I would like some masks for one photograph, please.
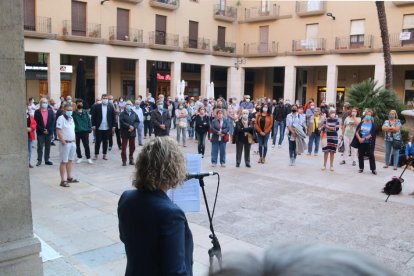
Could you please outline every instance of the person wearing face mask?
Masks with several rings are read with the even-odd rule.
[[[217,158],[220,151],[220,163],[222,167],[225,167],[226,157],[226,144],[228,141],[228,121],[224,119],[224,115],[223,111],[219,109],[216,114],[215,119],[213,119],[210,126],[211,126],[212,135],[211,140],[212,144],[211,155],[211,159],[212,167],[215,167],[217,164]]]
[[[90,118],[88,113],[83,107],[83,102],[80,98],[76,100],[77,109],[73,113],[73,120],[75,125],[76,147],[76,152],[78,160],[75,162],[79,164],[82,162],[82,157],[80,145],[81,140],[84,148],[87,161],[89,164],[93,164],[91,157],[89,143],[89,135],[92,131],[92,126]]]
[[[76,137],[75,130],[75,124],[71,114],[73,114],[72,105],[68,103],[64,108],[64,114],[57,119],[56,129],[58,137],[60,141],[59,147],[60,165],[59,170],[61,179],[60,186],[65,187],[70,187],[69,183],[78,183],[79,181],[73,177],[72,172],[72,167],[73,161],[76,156],[76,146],[75,141]],[[64,178],[66,173],[66,179]]]
[[[27,124],[28,142],[28,158],[29,168],[33,168],[32,164],[31,166],[32,147],[33,142],[35,139],[36,121],[35,121],[33,116],[31,115],[29,109],[26,114]]]
[[[164,101],[162,100],[158,100],[157,105],[157,109],[154,109],[151,114],[151,123],[153,127],[155,137],[156,136],[168,136],[169,134],[169,129],[171,126],[171,117],[168,111],[164,107]]]
[[[259,146],[259,153],[260,159],[259,157],[258,163],[260,163],[264,164],[266,160],[267,148],[268,140],[270,136],[270,132],[272,128],[273,120],[272,116],[267,103],[265,103],[261,108],[260,113],[259,111],[256,115],[256,122],[255,127],[256,129]]]
[[[308,151],[307,155],[310,156],[312,153],[313,144],[315,144],[314,151],[314,156],[317,156],[319,151],[320,136],[323,120],[321,120],[320,111],[318,107],[313,110],[313,114],[312,119],[309,124],[308,127],[309,140],[308,145]]]
[[[244,158],[246,167],[251,168],[250,161],[250,153],[251,145],[249,142],[248,135],[251,135],[252,138],[254,134],[253,129],[254,129],[253,124],[249,118],[249,110],[243,110],[240,119],[236,123],[234,135],[236,146],[236,167],[240,167],[242,153],[244,148]]]
[[[205,150],[205,142],[208,130],[210,126],[210,120],[206,112],[206,109],[203,104],[199,109],[197,114],[194,119],[195,123],[195,130],[197,134],[196,136],[198,141],[198,153],[202,155],[202,158],[204,158]]]
[[[313,101],[308,103],[309,104],[308,107],[305,106],[306,125],[308,127],[311,122],[313,122],[314,113],[315,107],[315,103],[314,105]]]
[[[344,151],[341,163],[339,164],[343,165],[346,164],[346,160],[349,159],[349,152],[351,152],[351,156],[352,166],[356,166],[356,159],[357,149],[350,147],[351,142],[354,136],[355,136],[356,128],[359,124],[361,120],[361,119],[358,115],[358,110],[357,108],[353,108],[350,115],[345,118],[345,120],[342,125],[342,129],[344,144]]]
[[[120,98],[119,96],[118,102],[118,106],[119,104],[120,111],[123,111],[125,107],[126,103],[124,100],[125,99],[121,96]]]
[[[243,111],[245,109],[252,110],[254,109],[254,105],[253,104],[250,100],[250,96],[248,95],[244,95],[244,100],[240,103],[240,107]]]
[[[144,119],[143,111],[141,107],[141,102],[139,99],[135,101],[135,106],[133,106],[132,110],[136,113],[139,119],[139,123],[136,128],[138,139],[138,145],[141,146],[143,145],[142,138],[142,133],[143,129]]]
[[[108,98],[108,105],[110,105],[114,108],[115,114],[115,134],[117,145],[119,150],[121,150],[122,142],[121,143],[120,127],[119,116],[121,112],[121,109],[117,100],[111,95],[109,95]],[[113,135],[109,135],[109,145],[108,150],[111,151],[113,146]]]
[[[236,104],[237,100],[232,98],[230,98],[230,104],[228,105],[227,114],[229,126],[230,143],[232,141],[234,133],[234,127],[237,120],[240,107]]]
[[[43,154],[43,148],[44,150],[44,160],[46,165],[54,165],[50,160],[50,152],[52,129],[55,122],[55,118],[54,113],[51,108],[49,108],[48,100],[45,98],[40,98],[40,109],[36,110],[34,114],[34,118],[36,122],[37,147],[37,161],[36,166],[40,166],[42,162]]]
[[[336,153],[338,143],[338,139],[339,121],[337,117],[336,119],[335,109],[331,108],[329,112],[329,116],[324,122],[322,129],[326,133],[327,137],[327,144],[321,149],[324,153],[324,163],[322,169],[322,170],[326,170],[327,161],[329,155],[330,159],[330,171],[334,171],[333,165],[335,153]]]
[[[180,144],[180,139],[182,134],[182,136],[183,146],[186,147],[186,132],[188,124],[188,112],[185,107],[185,103],[186,102],[182,101],[178,103],[178,108],[175,112],[176,121],[177,125],[177,143]]]
[[[189,100],[189,102],[187,108],[187,114],[188,112],[187,120],[188,128],[187,126],[188,135],[189,139],[194,139],[195,131],[195,123],[194,118],[197,108],[194,102],[194,98],[192,96]]]
[[[391,151],[393,154],[393,164],[394,170],[397,170],[399,158],[399,152],[402,146],[401,141],[401,134],[400,130],[402,125],[395,110],[390,110],[388,118],[390,118],[383,123],[382,130],[384,131],[385,135],[384,139],[385,143],[385,164],[384,168],[388,168],[390,164],[391,160]]]
[[[92,128],[96,135],[95,150],[94,160],[97,160],[99,154],[101,143],[103,148],[103,160],[108,160],[107,154],[108,148],[108,143],[109,137],[115,133],[116,124],[116,120],[115,111],[113,105],[109,105],[108,95],[103,93],[102,98],[102,103],[95,106],[91,112],[91,116]]]
[[[274,149],[276,142],[277,135],[279,131],[278,149],[279,148],[281,148],[282,142],[283,142],[286,125],[287,110],[284,104],[283,103],[283,99],[279,99],[279,103],[276,106],[273,111],[273,117],[274,121],[273,128],[273,135],[272,146]]]
[[[356,130],[355,137],[351,145],[352,146],[358,149],[359,173],[362,173],[364,169],[364,157],[367,156],[369,157],[370,169],[373,175],[377,175],[376,168],[375,157],[374,152],[375,148],[376,132],[377,127],[372,117],[373,113],[371,109],[365,109],[365,115],[362,122],[359,123]]]
[[[120,125],[122,144],[121,156],[122,162],[122,166],[126,166],[127,157],[126,154],[126,149],[129,144],[129,164],[134,166],[134,162],[133,155],[135,150],[135,146],[136,128],[140,122],[138,115],[132,110],[132,102],[128,100],[125,102],[125,106],[124,111],[121,112],[120,117]]]
[[[149,137],[151,137],[153,130],[151,122],[151,114],[153,110],[153,106],[152,103],[147,100],[143,109],[144,123],[144,139],[147,139],[147,133]]]
[[[287,115],[286,124],[287,127],[289,131],[288,137],[289,143],[289,153],[290,161],[289,165],[294,166],[298,152],[297,145],[298,132],[303,130],[304,126],[305,128],[304,122],[300,117],[298,113],[298,108],[296,104],[294,104],[291,108],[291,113]]]

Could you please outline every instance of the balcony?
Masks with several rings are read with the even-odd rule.
[[[351,35],[353,36],[340,37],[336,37],[335,40],[335,50],[333,50],[334,53],[343,54],[364,53],[368,53],[373,51],[373,36],[371,35]]]
[[[261,7],[257,7],[247,8],[245,10],[245,17],[244,22],[250,23],[255,22],[270,21],[277,20],[279,17],[279,6],[273,3],[269,3],[269,6],[265,8]]]
[[[245,43],[244,45],[244,49],[243,53],[244,57],[269,57],[276,56],[278,51],[278,44],[274,41],[273,41],[269,43]]]
[[[296,4],[296,14],[300,17],[323,15],[326,13],[326,2],[324,1],[297,1]]]
[[[133,4],[137,4],[143,1],[144,0],[115,0],[113,1],[124,2]]]
[[[219,21],[232,22],[236,21],[237,17],[237,8],[228,6],[224,7],[223,7],[220,5],[215,5],[213,13],[215,19]]]
[[[180,50],[179,43],[179,35],[175,34],[169,34],[164,32],[158,31],[154,31],[156,32],[150,32],[149,35],[149,42],[148,47],[150,48],[163,50],[172,51],[178,51]]]
[[[210,40],[205,38],[191,39],[188,37],[184,37],[183,40],[183,51],[188,52],[202,54],[210,54]]]
[[[89,43],[102,43],[105,41],[101,37],[101,24],[90,23],[86,24],[86,27],[79,24],[73,25],[70,20],[63,21],[62,36],[63,40],[80,42]]]
[[[390,42],[390,48],[392,52],[402,52],[413,51],[414,53],[414,33],[412,32],[402,32],[404,33],[400,33],[390,34],[389,38]],[[410,33],[409,37],[408,33]]]
[[[54,39],[56,38],[56,34],[52,34],[51,31],[51,18],[47,17],[42,17],[38,16],[34,18],[34,22],[24,22],[24,36],[26,37],[39,38],[45,38]]]
[[[126,35],[124,31],[118,29],[116,26],[113,26],[109,28],[109,44],[114,45],[122,46],[137,47],[145,47],[145,44],[143,42],[143,30],[135,29],[128,29],[128,31]]]
[[[178,9],[180,4],[179,0],[150,0],[149,2],[151,7],[163,9],[168,10],[174,10]]]
[[[414,5],[414,1],[392,1],[395,6],[399,7],[403,6],[407,6]]]
[[[294,55],[318,55],[325,54],[326,50],[325,46],[326,42],[324,38],[315,38],[317,39],[312,39],[294,40],[292,43],[292,51]]]
[[[224,44],[216,42],[213,42],[212,53],[212,54],[216,56],[220,56],[235,57],[236,55],[236,43],[229,42],[225,42]]]

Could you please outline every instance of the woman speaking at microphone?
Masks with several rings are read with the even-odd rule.
[[[166,193],[170,188],[174,188],[183,182],[186,177],[186,168],[184,156],[180,150],[176,141],[168,137],[156,137],[145,145],[138,157],[133,184],[136,188],[123,193],[118,204],[118,211],[120,238],[124,244],[127,258],[126,275],[140,275],[144,276],[161,275],[192,275],[193,251],[193,239],[184,212],[170,200]]]

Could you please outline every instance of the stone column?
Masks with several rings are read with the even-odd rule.
[[[140,60],[136,60],[135,73],[135,97],[137,98],[138,95],[141,95],[144,99],[146,98],[147,78],[147,60],[143,59],[138,59]],[[155,97],[155,95],[152,96]]]
[[[59,103],[59,99],[61,95],[61,88],[60,67],[60,54],[58,53],[49,53],[48,58],[48,96],[52,99]]]
[[[338,70],[338,67],[335,65],[328,65],[327,70],[327,84],[326,99],[326,104],[333,103],[336,107],[337,90]]]
[[[207,93],[207,88],[211,81],[211,66],[210,64],[206,64],[201,66],[201,82],[200,93],[200,97],[206,97]]]
[[[100,98],[102,94],[107,94],[107,57],[103,56],[99,56],[95,57],[95,98]]]
[[[380,63],[375,65],[375,69],[374,78],[377,82],[378,84],[376,85],[380,86],[384,86],[385,84],[385,66],[383,62]]]
[[[234,67],[229,67],[227,71],[227,99],[231,97],[236,97],[239,102],[242,99],[244,94],[245,72],[244,68],[241,68],[237,69]]]
[[[16,116],[16,114],[24,114],[26,97],[25,89],[23,19],[23,13],[22,0],[1,0],[0,5],[0,27],[1,31],[0,40],[0,111],[3,117],[0,121],[0,130],[8,129],[12,131],[0,131],[0,234],[0,275],[43,275],[42,262],[39,255],[40,249],[40,243],[33,235],[28,162],[26,120],[25,116]],[[17,113],[9,111],[15,109]]]
[[[181,78],[181,63],[179,62],[174,62],[172,63],[171,64],[171,72],[170,91],[171,97],[173,98],[178,95],[177,86],[179,82],[180,84]]]
[[[285,70],[284,87],[284,100],[289,99],[291,103],[295,103],[295,98],[296,90],[295,92],[296,86],[296,67],[292,65],[287,65],[289,66],[285,66]]]

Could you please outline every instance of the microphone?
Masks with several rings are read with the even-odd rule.
[[[202,172],[198,173],[190,173],[186,175],[186,179],[184,180],[197,179],[202,179],[204,177],[213,175],[217,175],[219,173],[215,172]]]

